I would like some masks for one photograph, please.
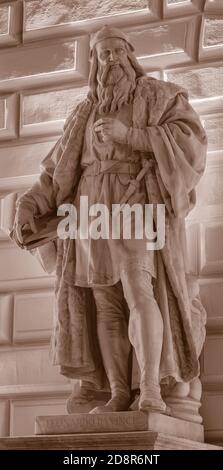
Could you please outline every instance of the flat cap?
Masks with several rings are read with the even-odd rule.
[[[109,25],[105,25],[98,31],[92,35],[90,42],[90,49],[92,50],[97,43],[105,39],[112,38],[116,38],[121,39],[128,43],[128,44],[133,52],[134,48],[129,39],[127,35],[117,28],[108,26]]]

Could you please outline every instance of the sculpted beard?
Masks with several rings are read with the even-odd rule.
[[[98,83],[97,92],[99,104],[99,110],[100,114],[112,113],[120,109],[123,105],[131,102],[136,84],[136,75],[135,71],[128,60],[124,63],[112,64],[108,64],[104,67],[100,66],[98,72],[97,77]]]

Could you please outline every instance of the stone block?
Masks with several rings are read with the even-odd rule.
[[[205,392],[204,391],[202,399],[202,407],[201,412],[203,417],[205,430],[206,432],[211,431],[222,431],[223,413],[223,395],[221,391],[217,392],[215,391]]]
[[[203,45],[204,47],[208,47],[219,46],[219,45],[223,46],[223,18],[205,18],[204,23],[204,34]]]
[[[10,295],[0,295],[0,344],[8,344],[11,342],[12,328],[12,296]]]
[[[188,0],[168,0],[166,1],[167,5],[176,5],[180,3],[188,3]]]
[[[12,413],[10,435],[13,436],[26,436],[34,434],[35,426],[35,419],[38,414],[43,413],[47,413],[50,415],[61,414],[65,414],[65,398],[55,398],[41,399],[41,398],[29,400],[12,400]]]
[[[222,0],[206,0],[205,3],[205,11],[212,13],[218,13],[222,14],[223,12],[223,5]]]
[[[202,301],[203,304],[207,312],[209,318],[214,318],[218,317],[223,319],[222,299],[223,285],[223,279],[214,279],[210,280],[210,279],[201,283],[200,284],[200,293]]]
[[[197,196],[197,206],[217,205],[222,203],[223,195],[222,178],[223,180],[223,163],[219,164],[219,165],[207,167],[205,172],[198,185],[196,190]]]
[[[88,91],[88,87],[83,87],[81,88],[74,88],[64,89],[42,92],[37,92],[33,94],[28,93],[22,94],[21,98],[20,135],[24,136],[24,135],[49,134],[62,132],[64,121],[69,114],[77,105],[80,102],[86,97]]]
[[[186,232],[187,246],[188,260],[189,268],[190,272],[196,275],[198,272],[198,256],[197,252],[198,236],[198,226],[197,222],[192,224],[188,223],[188,225],[186,225]]]
[[[207,337],[204,345],[203,358],[203,373],[205,377],[213,375],[218,376],[223,376],[223,363],[221,359],[223,354],[223,336],[211,335]]]
[[[17,106],[18,108],[17,98],[15,94],[9,94],[11,95],[6,95],[0,96],[0,140],[10,139],[14,139],[17,137],[16,126]]]
[[[218,114],[218,115],[207,117],[204,118],[204,126],[207,134],[208,140],[208,149],[210,150],[214,150],[223,149],[223,114]]]
[[[9,401],[7,400],[0,400],[0,435],[1,437],[10,435],[9,434]]]
[[[163,13],[164,17],[173,17],[196,13],[200,10],[202,9],[202,0],[163,0]]]
[[[4,91],[15,89],[20,89],[23,87],[35,86],[52,83],[65,82],[69,80],[77,80],[86,79],[88,74],[88,38],[85,36],[71,40],[65,40],[41,42],[34,44],[5,50],[1,52],[0,73],[0,90],[4,88]]]
[[[70,463],[73,463],[72,456],[72,451],[87,450],[121,450],[125,449],[130,451],[135,450],[192,450],[222,450],[222,447],[198,442],[186,439],[177,438],[166,434],[149,431],[142,431],[138,432],[104,433],[87,434],[87,440],[85,434],[60,435],[44,436],[33,436],[2,438],[0,440],[0,450],[6,450],[21,449],[28,450],[70,450]],[[156,464],[155,456],[151,463]]]
[[[0,8],[0,36],[9,34],[9,24],[10,6],[8,5],[1,5]]]
[[[215,59],[222,59],[223,43],[223,35],[222,31],[223,25],[223,18],[219,17],[215,18],[216,17],[204,17],[202,20],[201,31],[200,35],[199,56],[200,60]]]
[[[199,99],[199,100],[223,96],[223,83],[222,76],[223,72],[223,68],[220,64],[219,66],[213,66],[201,68],[188,69],[177,71],[167,71],[165,74],[167,80],[171,81],[181,86],[185,87],[188,91],[191,99]]]
[[[192,423],[156,413],[151,413],[136,411],[125,412],[98,414],[76,414],[60,416],[37,416],[36,421],[36,426],[35,430],[36,434],[54,434],[105,433],[149,431],[161,432],[178,437],[189,438],[196,441],[203,442],[203,428],[200,424]]]
[[[6,109],[5,110],[6,106],[6,100],[1,98],[0,101],[0,132],[3,129],[5,129],[6,111],[5,113]]]
[[[59,370],[57,366],[53,366],[49,357],[49,346],[24,347],[20,346],[21,347],[14,348],[10,350],[1,350],[0,355],[0,368],[1,372],[0,381],[0,386],[13,385],[20,386],[25,385],[56,384],[54,385],[68,382],[69,381],[59,374]]]
[[[21,145],[11,145],[0,148],[0,170],[1,178],[14,178],[29,175],[39,174],[40,168],[40,163],[46,156],[56,142],[57,139],[44,142],[34,142]],[[18,180],[18,188],[19,186],[19,178]]]
[[[14,219],[15,215],[15,204],[17,197],[15,194],[14,195],[3,197],[0,200],[0,240],[8,240],[9,232],[10,231],[13,224]]]
[[[102,2],[99,0],[76,0],[75,2],[72,0],[64,0],[62,5],[60,0],[51,0],[50,4],[47,0],[29,0],[25,0],[24,4],[25,10],[25,31],[43,28],[60,24],[64,24],[97,17],[113,15],[115,14],[129,12],[148,8],[148,0],[129,0],[126,4],[126,0],[114,0],[113,2],[106,0]]]
[[[78,0],[74,2],[71,0],[64,0],[62,6],[60,0],[54,0],[50,3],[44,0],[40,3],[36,0],[24,0],[24,41],[32,41],[41,38],[45,38],[83,33],[88,34],[102,27],[105,23],[119,27],[128,27],[135,24],[154,20],[160,15],[161,5],[157,0],[130,0],[127,2],[124,0],[115,0],[111,2],[108,0],[102,2],[99,0]]]
[[[48,340],[50,337],[52,329],[52,319],[53,313],[54,295],[52,291],[41,292],[36,292],[20,294],[15,294],[14,299],[14,322],[13,341],[16,343],[41,341]]]
[[[201,224],[200,229],[200,244],[199,251],[200,267],[199,272],[202,274],[219,274],[223,273],[223,257],[222,244],[223,230],[223,226],[222,222],[209,222],[211,223]]]
[[[14,244],[2,242],[0,245],[0,256],[1,260],[0,271],[0,281],[8,281],[16,279],[24,279],[45,277],[47,276],[41,267],[36,259],[30,253],[25,250],[18,248]]]
[[[5,47],[18,44],[21,38],[22,24],[22,7],[21,2],[8,2],[5,4],[0,4],[0,47]]]
[[[196,19],[190,19],[191,20],[185,19],[181,19],[174,22],[167,22],[157,23],[145,29],[145,27],[129,31],[129,36],[135,48],[136,54],[141,64],[147,69],[160,69],[181,63],[190,62],[194,53],[194,36],[196,29]]]

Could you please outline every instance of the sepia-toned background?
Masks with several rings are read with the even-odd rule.
[[[200,114],[209,138],[209,148],[206,172],[198,187],[198,203],[187,221],[191,270],[199,276],[202,298],[208,312],[207,337],[201,361],[203,393],[201,413],[204,419],[206,441],[223,445],[223,222],[223,0],[30,0],[0,1],[0,198],[13,191],[22,192],[32,184],[38,176],[39,165],[61,133],[65,118],[76,103],[86,95],[88,71],[89,34],[105,24],[111,24],[122,28],[130,34],[138,58],[148,74],[183,85],[189,91],[191,103]],[[36,415],[65,413],[65,401],[71,389],[71,382],[59,375],[57,367],[52,367],[48,357],[49,341],[52,324],[53,300],[53,277],[46,274],[35,259],[27,252],[20,250],[9,241],[1,229],[0,234],[0,436],[20,436],[34,433],[34,420]],[[12,208],[0,200],[1,222],[2,227]]]

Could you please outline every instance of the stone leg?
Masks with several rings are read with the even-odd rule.
[[[73,391],[69,397],[66,404],[68,414],[81,413],[88,413],[94,408],[100,405],[104,405],[108,401],[109,393],[103,392],[99,392],[93,389],[93,383],[83,380],[78,383],[79,384],[75,383]]]
[[[131,345],[129,341],[127,320],[125,316],[124,298],[121,283],[117,283],[116,285],[108,287],[101,287],[93,288],[93,292],[96,304],[97,312],[97,331],[99,344],[104,366],[110,386],[111,392],[111,398],[106,405],[97,407],[90,412],[93,413],[100,413],[118,411],[124,411],[128,410],[130,403],[130,357]]]
[[[130,311],[129,324],[129,338],[135,350],[141,374],[140,389],[139,409],[145,411],[166,412],[166,406],[161,397],[159,381],[159,372],[161,355],[163,340],[163,323],[161,313],[153,294],[152,279],[150,273],[139,268],[129,269],[125,268],[121,274],[121,278],[124,294],[126,300]]]

